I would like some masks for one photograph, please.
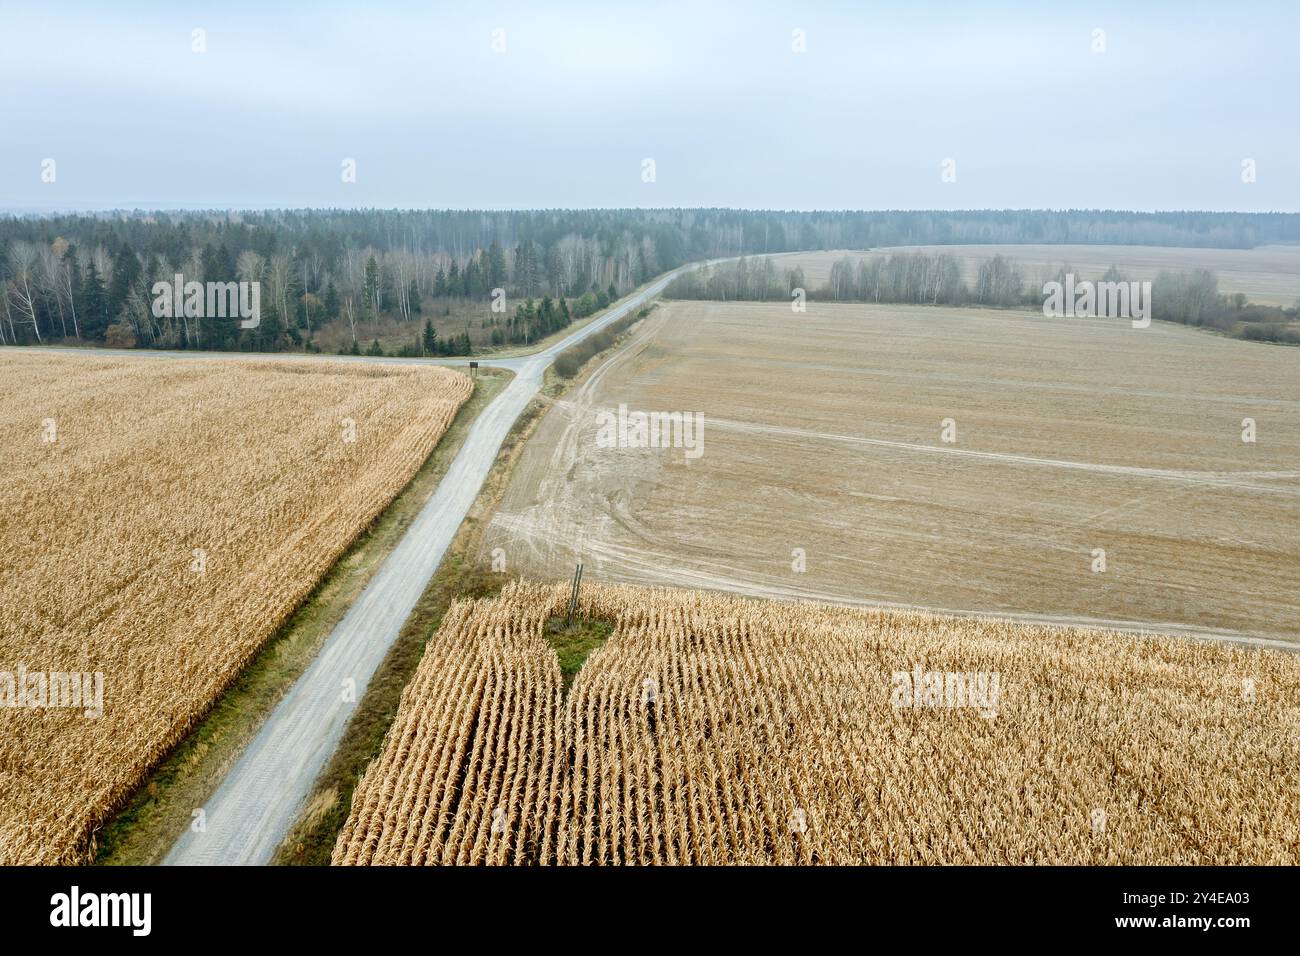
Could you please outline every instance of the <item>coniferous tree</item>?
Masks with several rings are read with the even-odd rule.
[[[141,272],[140,262],[133,251],[123,243],[114,257],[112,279],[106,294],[105,309],[110,318],[118,315],[125,304],[131,290],[140,278]]]
[[[487,286],[489,291],[496,288],[504,288],[507,283],[507,266],[504,251],[499,241],[494,238],[491,243],[487,255]]]
[[[326,317],[330,319],[335,319],[339,316],[340,306],[339,296],[332,277],[328,282],[326,287],[324,299],[324,309]]]
[[[379,266],[373,253],[366,263],[363,282],[363,291],[367,309],[373,318],[378,319],[381,307],[381,287]]]
[[[102,341],[109,322],[105,289],[97,267],[92,259],[88,264],[81,286],[81,300],[80,311],[84,317],[82,325],[83,334],[88,338]]]
[[[262,306],[260,321],[255,333],[254,341],[258,350],[265,351],[279,351],[286,343],[288,339],[283,322],[275,305],[270,304]]]
[[[477,257],[472,257],[467,264],[463,277],[463,295],[468,298],[477,298],[483,293],[483,286],[482,271]]]

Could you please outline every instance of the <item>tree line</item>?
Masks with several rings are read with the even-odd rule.
[[[778,269],[768,257],[743,257],[681,275],[665,290],[665,297],[680,299],[767,301],[792,302],[800,293],[805,300],[819,301],[997,307],[1043,307],[1044,296],[1041,282],[1031,281],[1024,267],[1009,256],[995,255],[981,262],[973,283],[965,282],[957,257],[941,253],[903,252],[866,258],[845,256],[831,264],[828,280],[810,288],[801,266]],[[1190,272],[1160,271],[1151,282],[1152,318],[1213,329],[1241,338],[1300,345],[1300,331],[1292,325],[1300,320],[1300,300],[1292,309],[1249,302],[1244,293],[1220,294],[1217,275],[1201,268]],[[1103,282],[1131,282],[1134,278],[1113,265],[1100,277],[1083,276],[1066,264],[1048,279],[1065,285],[1068,274]]]
[[[1002,210],[960,211],[806,212],[711,209],[618,209],[518,211],[281,210],[253,212],[122,212],[94,215],[0,216],[0,345],[68,341],[128,347],[271,351],[314,348],[314,337],[324,323],[346,328],[354,351],[361,347],[357,326],[383,319],[411,325],[411,347],[426,348],[423,330],[432,314],[477,314],[491,344],[525,344],[600,309],[619,294],[687,261],[757,255],[757,275],[743,277],[759,299],[780,291],[784,281],[763,265],[766,254],[803,250],[945,243],[1112,243],[1247,247],[1261,242],[1300,241],[1300,214],[1268,214]],[[831,282],[863,299],[861,282],[869,281],[876,301],[957,302],[964,293],[991,304],[1006,304],[1016,277],[990,273],[987,284],[963,293],[952,263],[935,256],[933,261],[900,260],[864,277],[858,264]],[[262,314],[257,328],[241,329],[237,318],[154,315],[154,284],[180,275],[188,282],[260,282]],[[468,334],[434,335],[436,349],[471,349]]]

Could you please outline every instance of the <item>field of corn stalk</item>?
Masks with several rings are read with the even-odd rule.
[[[0,703],[0,795],[0,864],[78,862],[93,852],[94,831],[166,751],[179,741],[316,585],[334,562],[416,473],[473,389],[466,376],[439,368],[251,359],[185,361],[8,352],[0,355],[0,475]],[[102,674],[102,715],[87,714],[92,679],[83,681],[83,707],[55,706],[52,674]],[[65,682],[58,703],[71,701]]]
[[[617,623],[607,643],[591,654],[566,698],[555,655],[543,635],[547,619],[564,613],[569,587],[515,582],[498,599],[453,605],[408,687],[384,747],[359,784],[332,858],[335,864],[961,864],[1294,864],[1300,861],[1300,657],[1202,642],[935,616],[916,612],[765,602],[700,592],[584,585],[580,614]],[[899,696],[903,671],[922,678],[928,673],[997,675],[996,706],[963,706],[957,694]]]

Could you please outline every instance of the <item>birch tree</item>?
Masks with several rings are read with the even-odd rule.
[[[28,242],[15,242],[10,246],[9,263],[11,276],[10,293],[19,323],[32,325],[38,343],[43,341],[39,326],[36,297],[37,292],[35,274],[37,255],[36,249]]]

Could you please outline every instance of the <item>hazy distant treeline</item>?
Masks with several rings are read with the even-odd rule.
[[[996,255],[982,261],[973,284],[964,281],[957,258],[947,254],[915,252],[856,258],[846,256],[832,264],[827,282],[811,287],[799,266],[779,268],[768,257],[746,257],[697,270],[677,278],[664,293],[667,298],[724,301],[793,301],[801,289],[806,300],[999,307],[1042,307],[1044,300],[1042,279],[1030,280],[1023,266],[1010,257]],[[1221,295],[1215,274],[1202,268],[1189,272],[1160,271],[1151,282],[1152,318],[1214,328],[1242,338],[1300,344],[1300,331],[1288,324],[1300,320],[1300,305],[1290,309],[1250,303],[1244,294]],[[1113,265],[1101,276],[1084,274],[1065,264],[1047,280],[1066,284],[1067,274],[1103,282],[1130,282],[1135,278]]]
[[[348,330],[355,347],[359,322],[410,324],[412,341],[420,340],[429,315],[472,315],[481,343],[523,343],[686,261],[793,251],[946,243],[1108,243],[1246,247],[1265,242],[1300,241],[1300,214],[1150,213],[1074,210],[819,212],[741,211],[722,208],[522,211],[387,211],[145,212],[0,218],[0,345],[68,340],[124,346],[260,350],[309,348],[323,324]],[[180,273],[186,281],[260,281],[262,320],[256,329],[240,329],[237,320],[153,315],[153,284]],[[926,263],[903,260],[866,280],[893,289],[879,292],[879,301],[960,302],[960,278],[942,256]],[[1001,304],[1013,293],[1014,278],[991,274],[977,301]],[[438,351],[470,349],[468,334],[435,342]],[[855,264],[834,284],[857,286],[862,279]],[[510,302],[505,313],[487,308],[498,288]],[[758,297],[783,284],[762,276]]]
[[[676,279],[664,293],[671,298],[716,300],[789,301],[800,288],[806,298],[836,301],[962,305],[966,304],[1012,306],[1031,301],[1020,266],[1005,256],[995,256],[983,263],[973,288],[964,283],[958,260],[949,254],[897,253],[889,255],[855,259],[846,256],[832,264],[829,280],[818,286],[810,286],[800,266],[778,268],[769,257],[744,257],[690,272]]]

